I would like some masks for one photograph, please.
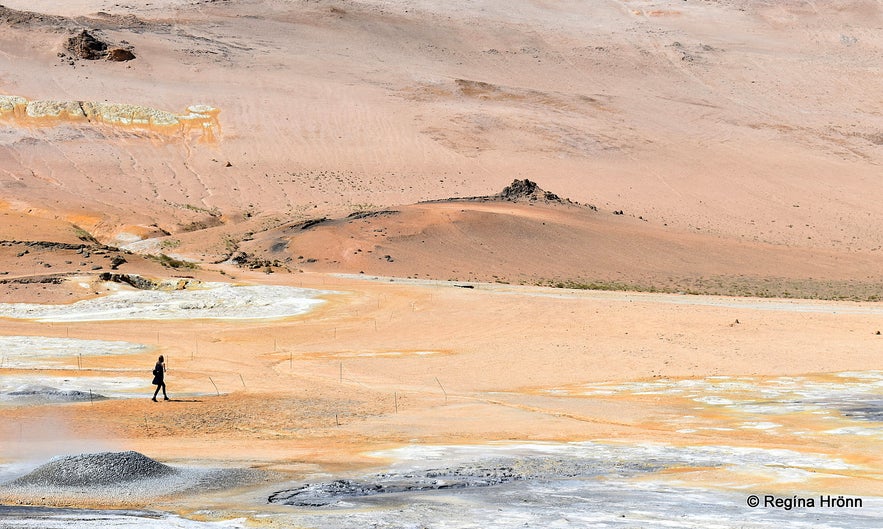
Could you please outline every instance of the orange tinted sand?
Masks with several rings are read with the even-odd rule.
[[[0,368],[9,379],[144,377],[143,393],[132,399],[0,408],[1,462],[43,460],[64,450],[133,449],[170,464],[252,467],[282,472],[281,481],[381,465],[367,451],[410,444],[461,444],[514,440],[623,442],[779,448],[840,458],[861,468],[813,474],[801,486],[834,493],[882,495],[878,441],[855,434],[829,434],[811,413],[788,413],[774,427],[673,394],[581,395],[588,385],[747,376],[755,385],[787,375],[836,384],[840,371],[880,371],[882,317],[878,303],[791,301],[555,289],[531,285],[572,282],[747,295],[880,299],[883,205],[879,197],[883,86],[878,64],[883,18],[878,3],[853,0],[834,9],[795,2],[677,2],[677,14],[662,2],[477,2],[478,10],[456,2],[240,2],[114,6],[96,1],[4,0],[4,6],[59,16],[16,15],[0,30],[0,95],[24,94],[30,100],[120,102],[152,109],[183,109],[197,100],[224,112],[208,116],[213,142],[170,141],[153,130],[53,119],[51,128],[6,118],[0,128],[0,302],[70,303],[107,294],[112,287],[96,279],[119,256],[118,273],[308,287],[334,291],[315,312],[283,321],[205,320],[48,323],[0,318],[0,334],[131,341],[152,347],[142,355],[80,358],[81,367]],[[60,60],[65,33],[80,25],[94,26],[111,42],[128,41],[138,58],[126,63]],[[517,177],[598,210],[565,206],[416,202],[496,193]],[[758,484],[787,494],[789,485],[768,476],[720,469],[670,469],[670,480],[707,486]],[[227,514],[253,505],[256,489],[202,497],[197,494],[151,502],[151,508],[189,512],[212,506]],[[152,403],[149,371],[159,353],[169,360],[168,386],[174,402]],[[411,282],[338,277],[335,273],[418,278]],[[353,211],[395,210],[395,214],[344,220]],[[63,499],[56,502],[96,506],[99,498]],[[679,422],[690,416],[715,429],[701,429]],[[303,231],[297,223],[325,217],[325,222]],[[199,260],[195,270],[174,259]],[[44,505],[53,499],[15,499]]]

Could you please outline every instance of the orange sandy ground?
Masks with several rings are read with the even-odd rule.
[[[616,247],[629,225],[647,225],[692,253],[687,233],[711,234],[724,255],[742,255],[733,248],[777,244],[792,264],[803,255],[830,256],[816,278],[878,280],[883,205],[878,199],[881,149],[880,5],[857,0],[832,8],[793,2],[479,2],[479,10],[454,2],[270,2],[184,3],[170,0],[132,7],[98,1],[5,0],[7,7],[75,17],[58,23],[40,17],[5,25],[0,36],[0,93],[38,99],[108,101],[178,111],[198,102],[218,108],[222,135],[214,144],[91,123],[26,128],[14,120],[0,123],[0,196],[2,241],[79,241],[63,221],[75,223],[110,245],[169,232],[205,255],[223,254],[227,243],[300,219],[408,204],[421,200],[494,193],[517,177],[534,179],[551,192],[609,211],[625,209],[624,228],[605,228],[599,237]],[[352,470],[380,464],[364,451],[410,443],[477,443],[495,440],[610,440],[781,447],[829,454],[880,469],[879,449],[854,436],[772,435],[755,429],[680,435],[666,419],[692,413],[691,404],[664,396],[591,398],[553,396],[543,390],[598,381],[752,374],[760,376],[880,369],[882,316],[672,304],[681,297],[636,296],[497,285],[474,288],[345,280],[317,273],[252,275],[228,268],[227,277],[341,291],[308,316],[281,321],[201,321],[52,324],[1,320],[0,333],[128,340],[156,346],[138,357],[83,358],[83,368],[64,375],[144,376],[144,397],[83,404],[0,408],[0,438],[4,457],[51,456],[56,448],[135,449],[163,462],[274,468],[292,479],[323,470]],[[82,258],[73,250],[47,251],[0,245],[3,280],[61,272],[91,274],[108,263],[103,255]],[[61,60],[58,55],[72,26],[96,27],[111,43],[130,42],[139,58],[129,63]],[[74,282],[63,285],[1,283],[0,301],[58,302],[80,298],[84,291]],[[883,494],[878,476],[827,474],[817,488],[844,493]],[[149,372],[157,353],[169,358],[169,391],[178,401],[152,404]],[[424,277],[435,253],[407,256],[403,245],[394,273]],[[676,477],[708,484],[757,479],[689,469]],[[212,504],[213,498],[183,496],[150,505],[183,511]],[[218,508],[255,505],[256,490],[216,498]],[[129,255],[124,272],[162,275],[160,265]],[[781,276],[782,260],[759,260],[759,277]],[[472,276],[490,260],[465,262],[460,280]],[[513,251],[505,259],[513,274],[527,262]],[[30,223],[26,213],[59,224]],[[597,265],[614,275],[615,259]],[[641,254],[635,238],[620,243]],[[224,279],[217,273],[199,272],[202,279]],[[724,273],[712,262],[704,274]]]
[[[684,434],[664,419],[693,413],[691,403],[661,395],[600,397],[556,396],[543,391],[594,382],[730,374],[767,376],[879,369],[883,316],[764,310],[772,301],[756,300],[754,308],[672,304],[684,299],[725,303],[728,299],[573,291],[485,284],[469,290],[449,285],[353,280],[315,274],[256,274],[246,279],[332,290],[327,304],[307,315],[278,321],[170,321],[51,324],[11,320],[0,320],[0,333],[130,341],[154,346],[149,353],[127,357],[82,358],[82,369],[50,372],[67,376],[145,376],[143,397],[81,404],[2,408],[2,444],[13,458],[79,444],[92,449],[137,450],[166,463],[274,469],[293,479],[319,471],[348,471],[382,464],[365,452],[412,443],[443,444],[514,440],[660,442],[682,445],[735,445],[821,453],[880,468],[872,441],[840,436],[771,435],[757,429]],[[859,472],[832,478],[828,472],[817,485],[841,493],[883,494],[879,479]],[[183,512],[214,500],[230,510],[256,493],[253,488],[239,496],[168,498],[160,504]],[[151,403],[150,367],[158,353],[167,356],[170,402]],[[689,469],[672,478],[715,485],[722,470]],[[762,476],[728,476],[728,483],[741,479],[753,484]],[[709,424],[729,419],[708,415]]]

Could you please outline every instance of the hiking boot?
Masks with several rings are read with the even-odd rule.
[[[155,397],[151,399],[153,402],[158,402],[156,398]]]

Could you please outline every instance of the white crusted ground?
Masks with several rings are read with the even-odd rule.
[[[149,290],[121,290],[102,297],[81,301],[68,305],[57,305],[14,303],[0,303],[0,317],[32,319],[44,322],[59,322],[121,320],[227,319],[256,319],[281,318],[303,314],[323,301],[318,297],[328,292],[293,287],[260,285],[252,286],[239,286],[223,283],[205,283],[203,288],[171,291]]]

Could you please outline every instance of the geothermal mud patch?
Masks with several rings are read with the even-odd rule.
[[[657,461],[639,462],[586,460],[563,457],[527,457],[523,458],[484,461],[447,467],[378,474],[367,479],[351,480],[345,479],[309,484],[294,489],[276,492],[268,498],[268,502],[299,506],[320,506],[379,495],[403,493],[424,493],[493,487],[520,481],[543,479],[565,479],[609,474],[628,475],[659,470],[663,466]]]
[[[3,521],[3,529],[105,529],[109,527],[128,527],[140,529],[167,529],[171,528],[182,529],[230,529],[246,527],[244,520],[238,519],[219,522],[204,522],[191,520],[162,512],[135,510],[98,510],[0,505],[0,517]]]
[[[73,366],[80,367],[77,361],[77,357],[84,356],[90,357],[97,356],[139,354],[147,351],[149,347],[145,345],[122,341],[93,340],[36,336],[0,336],[0,367],[11,368],[46,368],[64,366]]]
[[[819,454],[803,454],[795,451],[719,446],[680,447],[660,444],[624,445],[585,442],[571,443],[494,444],[479,446],[411,446],[374,454],[396,460],[387,472],[366,476],[313,482],[272,494],[268,501],[291,506],[292,514],[285,518],[286,522],[316,528],[354,529],[362,527],[393,528],[425,527],[429,528],[616,527],[649,527],[698,528],[716,527],[773,528],[782,525],[804,529],[823,527],[876,527],[876,519],[883,511],[879,506],[849,512],[753,510],[745,505],[745,498],[756,489],[714,490],[682,485],[665,470],[670,469],[726,469],[746,466],[778,473],[785,479],[790,472],[805,468],[839,472],[851,468],[847,463]],[[733,525],[722,520],[737,520]]]
[[[871,371],[779,377],[719,376],[692,379],[664,379],[584,385],[546,390],[551,395],[575,398],[632,399],[662,398],[682,404],[689,414],[671,416],[666,421],[680,434],[716,430],[762,430],[769,436],[798,435],[804,437],[811,435],[827,436],[848,434],[883,441],[883,371]]]
[[[292,287],[259,285],[253,286],[239,286],[223,283],[206,283],[197,288],[167,291],[155,290],[119,290],[103,297],[85,300],[68,305],[58,305],[15,303],[0,303],[0,317],[55,322],[126,320],[225,319],[256,319],[281,318],[303,314],[324,301],[318,297],[329,292]]]

